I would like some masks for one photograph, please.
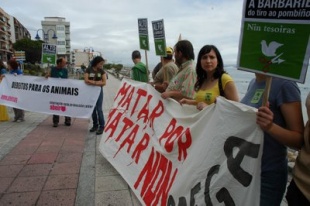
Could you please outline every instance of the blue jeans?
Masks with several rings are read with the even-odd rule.
[[[103,90],[102,87],[97,101],[94,109],[92,115],[93,127],[100,129],[104,129],[105,122],[102,108],[103,100]],[[99,119],[99,123],[98,125],[98,121]]]
[[[280,206],[286,189],[287,179],[288,173],[287,175],[287,170],[283,170],[285,171],[275,171],[263,172],[261,175],[261,184],[260,205],[262,206]]]

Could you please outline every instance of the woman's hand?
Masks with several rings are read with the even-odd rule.
[[[165,99],[170,98],[171,94],[170,96],[170,92],[163,92],[161,95],[162,98]]]
[[[184,98],[179,101],[179,102],[181,105],[186,104],[188,104],[188,99]]]
[[[260,126],[262,130],[268,132],[271,128],[273,125],[273,120],[274,116],[273,112],[269,109],[269,103],[267,103],[267,105],[259,108],[257,114],[256,123]]]
[[[202,110],[207,106],[209,105],[204,102],[200,102],[196,104],[198,105],[195,107],[199,110]]]

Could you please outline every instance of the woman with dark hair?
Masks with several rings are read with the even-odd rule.
[[[217,96],[223,96],[227,99],[235,101],[239,101],[237,89],[233,80],[230,75],[225,72],[224,67],[223,61],[220,53],[218,49],[213,45],[204,45],[199,52],[198,57],[196,68],[197,80],[194,87],[196,94],[195,92],[194,100],[186,99],[182,99],[179,103],[184,104],[196,105],[198,110],[202,110],[206,106],[215,103]]]
[[[87,68],[85,73],[84,76],[84,80],[86,84],[100,87],[100,93],[94,109],[92,115],[93,126],[90,130],[90,132],[95,132],[95,130],[97,135],[98,135],[102,134],[104,129],[105,123],[102,107],[103,99],[103,91],[102,87],[106,85],[106,74],[103,68],[105,61],[101,56],[97,56],[91,61],[91,66]]]
[[[20,69],[17,61],[13,59],[11,59],[8,61],[8,65],[9,73],[15,75],[15,76],[18,75],[22,75],[23,73]],[[14,114],[14,118],[13,122],[21,121],[25,121],[24,116],[24,110],[16,108],[13,108]]]

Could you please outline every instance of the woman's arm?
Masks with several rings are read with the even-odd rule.
[[[89,80],[89,73],[84,73],[84,82],[89,85],[95,85],[95,81],[91,80]]]
[[[95,81],[95,85],[97,86],[101,86],[101,87],[106,85],[106,74],[105,72],[102,76],[102,79],[99,81]]]
[[[179,101],[181,105],[184,104],[193,105],[197,105],[197,104],[196,100],[184,98]]]
[[[237,89],[235,83],[232,81],[228,82],[225,86],[224,93],[225,93],[225,97],[226,99],[239,102],[239,98]]]
[[[179,91],[166,91],[162,93],[161,96],[163,99],[172,98],[176,100],[177,101],[181,100],[183,98],[188,98],[186,97]]]
[[[304,125],[302,115],[301,106],[301,102],[292,102],[290,103],[286,103],[282,104],[280,108],[286,123],[286,128],[281,127],[273,122],[273,115],[272,111],[268,107],[269,103],[265,106],[263,106],[258,109],[256,122],[262,129],[264,131],[271,135],[275,139],[279,142],[289,147],[294,147],[292,148],[300,149],[303,143],[303,139]]]

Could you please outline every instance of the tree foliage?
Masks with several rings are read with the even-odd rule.
[[[123,66],[122,64],[114,64],[106,63],[108,64],[104,64],[103,68],[109,70],[109,69],[113,69],[113,67],[116,71],[120,72],[118,71],[122,70]]]
[[[17,51],[25,51],[25,54],[26,62],[29,62],[33,64],[37,62],[41,62],[42,48],[42,43],[45,43],[42,41],[35,41],[28,38],[23,38],[25,39],[17,40],[13,45],[14,50]]]

